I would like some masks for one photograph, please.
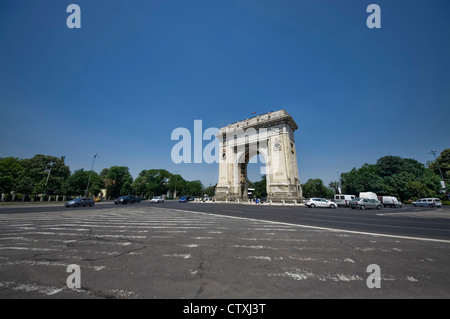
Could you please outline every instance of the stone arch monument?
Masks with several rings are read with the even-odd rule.
[[[219,140],[219,149],[221,153],[219,157],[219,179],[216,189],[215,200],[227,200],[231,201],[246,200],[248,195],[247,178],[247,167],[250,160],[256,155],[262,155],[265,160],[265,170],[267,185],[268,200],[277,201],[300,201],[302,197],[302,191],[299,179],[296,154],[294,132],[298,127],[292,117],[284,110],[271,112],[228,125],[222,128],[217,136]]]

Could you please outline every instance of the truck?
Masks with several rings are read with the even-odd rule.
[[[373,199],[378,200],[378,198],[377,194],[376,194],[372,192],[360,192],[359,194],[359,198],[366,199]]]
[[[378,199],[386,209],[388,206],[392,208],[403,207],[403,204],[396,198],[398,197],[388,196],[379,196]]]
[[[340,207],[342,206],[349,207],[350,201],[354,199],[355,199],[356,196],[355,195],[337,194],[335,195],[334,196],[334,202]]]

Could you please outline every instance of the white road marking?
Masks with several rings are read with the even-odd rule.
[[[349,258],[346,258],[345,260],[344,258],[344,262],[355,263],[355,261]]]
[[[61,251],[57,249],[42,248],[38,248],[24,247],[0,247],[0,250],[23,250],[40,251]]]
[[[364,279],[357,275],[339,274],[335,274],[317,275],[308,270],[298,269],[294,269],[292,270],[286,271],[283,273],[267,274],[271,277],[287,277],[295,280],[299,280],[316,279],[322,281],[329,281],[327,280],[336,281],[342,281],[346,282],[355,281],[361,281]]]
[[[222,215],[215,213],[209,213],[193,211],[188,211],[176,209],[172,209],[172,210],[186,213],[218,216],[225,218],[244,220],[265,223],[280,225],[302,228],[320,230],[335,232],[340,232],[361,235],[367,235],[372,236],[392,238],[413,240],[431,242],[445,243],[450,244],[450,240],[420,237],[406,236],[386,234],[347,230],[343,229],[323,227],[289,223],[263,220],[260,220],[249,218],[232,216]]]
[[[237,248],[242,248],[257,249],[261,249],[268,248],[261,245],[252,246],[240,245],[233,245],[230,247]]]
[[[267,256],[250,256],[246,257],[243,258],[247,259],[254,259],[259,260],[272,261],[272,258]],[[239,259],[242,259],[242,257],[239,257]]]
[[[49,296],[54,295],[64,290],[66,288],[59,288],[48,286],[39,285],[32,283],[26,283],[28,284],[13,282],[15,281],[9,281],[5,282],[0,282],[0,287],[10,288],[11,289],[17,291],[31,292],[35,292]]]
[[[191,254],[163,254],[164,257],[171,257],[180,258],[187,259],[191,257]]]

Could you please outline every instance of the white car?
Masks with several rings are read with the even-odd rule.
[[[333,208],[337,208],[338,206],[336,203],[326,199],[322,198],[311,198],[306,200],[305,205],[309,208],[322,207]]]
[[[150,201],[150,203],[164,203],[164,197],[160,196],[154,196]]]
[[[419,206],[420,207],[442,207],[442,203],[440,199],[438,198],[423,198],[421,199],[416,201],[411,204],[415,207]]]

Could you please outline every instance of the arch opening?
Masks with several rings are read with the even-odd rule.
[[[267,197],[266,161],[265,153],[257,150],[250,151],[248,147],[238,158],[239,184],[238,188],[239,192],[238,196],[241,200],[245,200],[264,197]]]

